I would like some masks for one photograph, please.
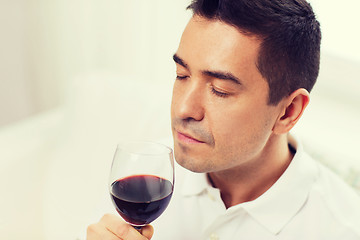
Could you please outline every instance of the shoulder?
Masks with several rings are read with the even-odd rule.
[[[312,189],[310,190],[309,198],[322,205],[320,208],[327,212],[325,215],[333,221],[338,227],[353,233],[355,235],[360,239],[360,196],[341,178],[329,169],[318,162],[311,159],[317,167],[318,173]]]

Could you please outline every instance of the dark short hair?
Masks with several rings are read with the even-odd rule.
[[[320,25],[317,20],[310,4],[304,0],[194,0],[187,8],[192,10],[194,14],[210,19],[214,19],[222,21],[239,29],[242,33],[255,36],[262,40],[258,55],[257,66],[258,70],[267,81],[270,89],[269,98],[269,104],[276,105],[280,100],[289,95],[298,88],[305,88],[310,92],[314,85],[318,76],[320,60],[320,48],[321,36]]]

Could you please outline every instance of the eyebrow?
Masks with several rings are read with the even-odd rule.
[[[202,72],[204,73],[202,74],[215,78],[225,80],[229,80],[237,84],[241,85],[241,81],[236,77],[232,74],[228,72],[216,71],[211,71],[207,70]]]
[[[182,66],[187,69],[189,69],[188,65],[184,62],[184,60],[180,58],[177,54],[174,54],[173,56],[173,60],[176,61],[174,62]]]
[[[231,73],[230,72],[216,71],[205,70],[201,72],[203,73],[201,74],[206,75],[215,78],[224,80],[228,80],[240,85],[241,85],[241,83],[240,79],[236,77]],[[174,54],[173,57],[174,62],[180,65],[189,70],[189,67],[187,63],[176,54]]]

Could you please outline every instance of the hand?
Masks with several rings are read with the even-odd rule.
[[[118,239],[125,240],[147,240],[151,239],[154,231],[152,226],[150,225],[141,228],[140,232],[125,222],[118,216],[110,214],[105,214],[98,223],[93,224],[88,226],[87,233],[87,240],[120,240]]]

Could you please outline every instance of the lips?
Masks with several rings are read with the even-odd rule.
[[[204,142],[197,139],[191,136],[190,134],[184,133],[177,131],[176,130],[177,134],[177,138],[181,141],[187,143],[204,143]]]

